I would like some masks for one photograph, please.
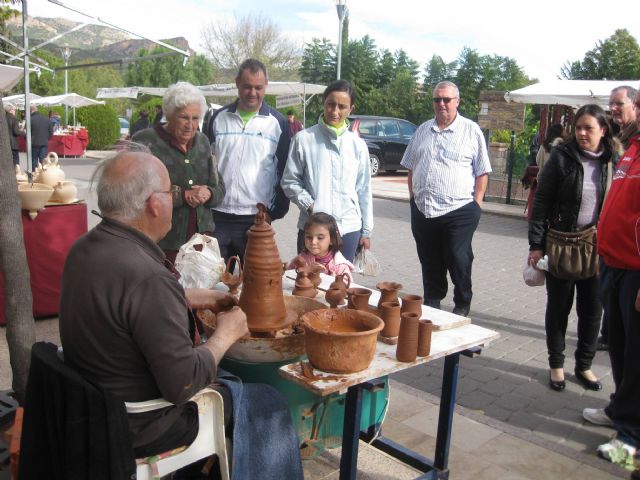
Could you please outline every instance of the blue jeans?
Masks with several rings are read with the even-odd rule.
[[[38,165],[38,163],[42,161],[46,156],[48,152],[48,145],[35,146],[37,145],[32,145],[32,171],[35,171]]]

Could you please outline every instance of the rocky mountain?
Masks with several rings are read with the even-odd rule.
[[[137,56],[137,52],[143,48],[148,50],[153,48],[157,45],[150,41],[134,38],[123,32],[106,26],[96,25],[88,25],[81,29],[69,34],[46,46],[45,49],[57,55],[66,47],[70,48],[72,60],[69,64],[86,63],[90,61],[108,61]],[[28,26],[29,45],[34,46],[53,37],[58,34],[70,30],[80,23],[61,18],[29,17]],[[20,17],[7,22],[12,39],[17,43],[22,44],[22,26]],[[192,51],[184,37],[162,40],[183,50]]]

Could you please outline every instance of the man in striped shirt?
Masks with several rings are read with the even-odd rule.
[[[448,287],[447,270],[454,285],[454,313],[465,317],[469,314],[472,295],[471,275],[473,256],[471,242],[480,218],[482,202],[491,168],[484,138],[482,132],[476,123],[461,116],[457,111],[460,102],[458,87],[450,81],[444,81],[435,86],[433,97],[435,118],[423,123],[414,134],[405,152],[401,164],[409,170],[408,183],[410,198],[412,230],[422,268],[425,304],[434,308],[440,308],[440,302],[446,295]]]

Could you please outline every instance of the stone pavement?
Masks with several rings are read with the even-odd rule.
[[[575,311],[571,316],[567,336],[567,390],[553,393],[548,386],[544,327],[545,289],[526,287],[521,278],[522,262],[527,252],[526,225],[522,213],[522,207],[485,203],[484,212],[474,239],[475,260],[473,274],[474,298],[470,315],[474,323],[500,332],[501,336],[474,359],[462,357],[459,370],[458,401],[454,422],[450,463],[451,479],[569,479],[588,478],[597,479],[628,478],[627,472],[595,456],[595,448],[613,434],[613,430],[586,425],[581,416],[582,408],[604,406],[612,387],[608,354],[598,351],[593,368],[605,385],[602,392],[585,391],[572,376],[576,334]],[[410,228],[406,189],[406,175],[396,174],[373,178],[375,220],[373,249],[383,268],[378,278],[356,276],[356,282],[372,287],[380,280],[394,280],[403,283],[405,292],[422,294],[420,269]],[[390,406],[383,428],[386,435],[428,457],[433,455],[443,360],[395,374],[391,383]],[[362,446],[359,464],[359,478],[378,479],[413,478],[417,473],[386,456]],[[275,222],[276,238],[283,260],[295,256],[297,208],[293,205],[290,212],[283,220]],[[68,177],[77,181],[92,209],[96,201],[86,190],[96,159],[62,159]],[[339,450],[327,452],[313,462],[305,462],[305,475],[307,479],[337,478]],[[0,329],[0,389],[10,388],[10,376],[4,329]],[[59,342],[56,319],[36,321],[37,338]],[[443,302],[443,308],[450,310],[453,306],[450,293]],[[90,227],[99,219],[90,214]]]

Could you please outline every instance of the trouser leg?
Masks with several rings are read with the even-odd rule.
[[[243,263],[246,246],[247,232],[253,223],[255,217],[252,215],[237,215],[220,212],[213,210],[213,215],[215,226],[213,236],[217,239],[221,254],[225,261],[233,255],[238,255]]]
[[[441,218],[426,218],[419,210],[412,199],[410,203],[411,213],[411,228],[416,244],[417,253],[421,264],[424,293],[424,302],[427,306],[430,302],[438,302],[446,296],[448,287],[446,275],[446,266],[444,260],[445,251],[443,243],[444,240],[440,223]]]
[[[456,307],[469,307],[472,299],[472,266],[473,260],[472,241],[474,233],[478,225],[481,213],[481,209],[475,201],[443,216],[442,220],[444,224],[444,242],[447,266],[454,288],[454,303]]]
[[[616,357],[616,366],[619,382],[606,412],[613,420],[618,433],[619,439],[640,449],[640,312],[635,310],[635,300],[640,288],[640,271],[621,270],[611,269],[616,271],[614,287],[617,292],[617,311],[609,316],[610,353],[613,368],[613,358]]]
[[[349,261],[353,263],[359,243],[361,235],[361,231],[356,231],[352,232],[349,232],[341,236],[343,244],[341,251],[344,257]]]
[[[600,268],[599,283],[599,296],[603,305],[604,311],[604,315],[607,319],[610,327],[612,324],[621,325],[622,321],[621,317],[622,313],[620,308],[618,292],[620,277],[624,271],[608,267],[603,263]],[[614,382],[616,392],[621,384],[624,367],[624,335],[617,335],[612,339],[609,329],[609,354],[612,370],[612,375]],[[621,328],[617,325],[616,332],[620,332]]]
[[[549,363],[550,368],[562,368],[564,363],[565,338],[568,321],[568,317],[573,304],[574,290],[574,282],[567,280],[561,280],[548,273],[546,273],[547,304],[545,315],[545,326]]]
[[[576,282],[576,307],[578,320],[577,327],[577,336],[578,340],[575,354],[576,366],[576,370],[583,371],[590,369],[594,357],[596,352],[596,346],[601,317],[602,317],[602,306],[598,296],[598,276]]]

